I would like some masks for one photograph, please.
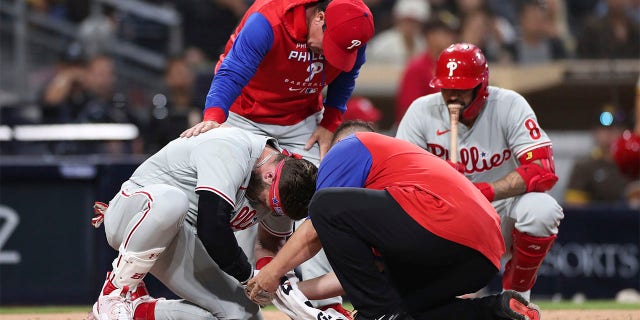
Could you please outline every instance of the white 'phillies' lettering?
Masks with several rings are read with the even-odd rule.
[[[502,165],[505,161],[510,159],[512,154],[511,150],[507,149],[502,150],[502,152],[494,154],[489,157],[481,157],[480,152],[477,147],[473,147],[469,148],[460,148],[460,162],[464,165],[465,173],[483,172]],[[433,154],[443,159],[449,159],[449,150],[438,144],[429,143],[427,146],[427,150]]]
[[[457,62],[453,61],[449,61],[446,66],[449,70],[449,77],[453,76],[453,72],[458,66]]]
[[[324,59],[323,55],[317,55],[312,52],[306,51],[299,51],[291,50],[289,54],[287,59],[290,60],[296,60],[300,62],[315,61]]]

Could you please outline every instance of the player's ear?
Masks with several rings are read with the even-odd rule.
[[[272,184],[275,176],[275,172],[276,166],[272,164],[262,172],[262,178],[265,184],[270,185]]]
[[[322,26],[325,22],[325,12],[323,11],[319,11],[314,15],[313,22],[313,23],[322,24]]]

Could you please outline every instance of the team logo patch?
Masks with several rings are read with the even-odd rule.
[[[348,48],[347,46],[347,50],[350,50],[361,45],[363,43],[359,40],[351,40],[351,44]]]

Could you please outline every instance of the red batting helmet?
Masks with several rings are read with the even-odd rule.
[[[438,59],[436,69],[436,75],[430,82],[431,87],[439,89],[450,89],[467,90],[476,88],[475,96],[471,102],[462,112],[464,118],[471,119],[477,116],[488,97],[488,79],[489,71],[485,56],[479,48],[472,44],[462,43],[454,44],[443,50]]]
[[[621,172],[629,177],[633,179],[638,179],[640,176],[640,135],[635,134],[628,130],[626,130],[614,143],[611,150],[613,158]]]
[[[345,121],[350,120],[360,120],[374,123],[380,120],[382,116],[381,111],[376,108],[370,100],[364,97],[358,96],[353,96],[346,102],[347,109],[341,118]]]

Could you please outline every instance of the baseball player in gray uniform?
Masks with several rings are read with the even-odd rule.
[[[399,125],[396,137],[413,143],[448,161],[454,151],[450,150],[452,127],[448,105],[461,104],[459,127],[457,131],[458,161],[452,164],[476,185],[493,205],[500,215],[502,231],[507,249],[502,284],[504,289],[511,289],[519,292],[528,299],[539,268],[557,236],[559,223],[564,216],[561,206],[546,191],[552,188],[558,179],[555,173],[550,139],[540,126],[532,109],[525,99],[514,91],[488,86],[488,68],[485,57],[479,48],[470,44],[455,44],[442,51],[437,62],[436,77],[430,83],[441,92],[417,98],[411,105]]]
[[[108,244],[119,251],[93,309],[93,316],[101,320],[116,319],[262,319],[259,307],[247,298],[241,284],[252,277],[254,270],[232,233],[258,224],[257,257],[274,255],[292,230],[292,219],[306,217],[308,203],[315,189],[316,166],[306,160],[288,157],[281,153],[275,139],[250,133],[239,128],[222,127],[189,139],[179,138],[170,143],[139,166],[108,205],[96,203],[96,216],[92,221],[97,228],[103,220]],[[143,278],[149,272],[184,300],[164,300],[151,298],[144,287]]]

